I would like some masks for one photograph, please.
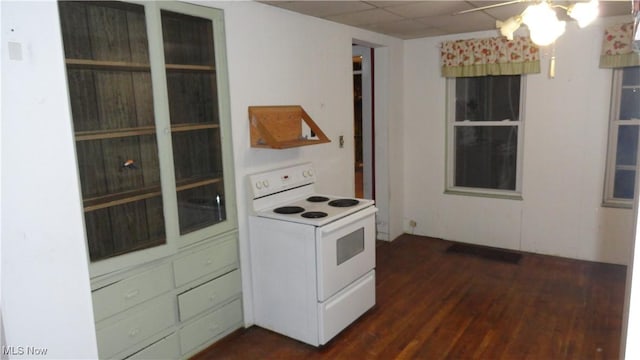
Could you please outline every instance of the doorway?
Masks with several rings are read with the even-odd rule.
[[[354,111],[354,157],[355,161],[354,165],[355,175],[355,197],[375,200],[374,155],[374,123],[373,100],[373,49],[368,47],[353,44],[352,49],[353,77]]]

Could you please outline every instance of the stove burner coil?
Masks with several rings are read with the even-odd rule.
[[[350,207],[359,204],[359,200],[346,198],[344,199],[339,199],[333,200],[328,203],[328,205],[335,207]]]
[[[322,196],[312,196],[306,199],[307,201],[316,203],[319,202],[325,202],[329,200],[329,198]]]
[[[328,214],[324,212],[314,211],[309,211],[311,212],[306,212],[300,215],[303,217],[306,218],[322,218],[327,216]]]
[[[305,210],[304,208],[297,206],[282,206],[284,207],[279,207],[273,210],[275,213],[282,214],[295,214],[304,212]]]

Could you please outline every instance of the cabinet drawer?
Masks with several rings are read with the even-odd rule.
[[[168,294],[157,299],[151,301],[140,306],[140,310],[133,312],[125,318],[107,326],[101,328],[98,323],[96,333],[98,342],[99,358],[109,358],[118,353],[130,348],[137,343],[173,325],[176,320],[174,302],[171,295]]]
[[[176,285],[178,287],[196,279],[200,277],[231,266],[237,263],[237,249],[235,236],[222,242],[197,252],[192,253],[174,261],[174,273]]]
[[[184,293],[178,296],[178,307],[181,322],[222,302],[241,292],[241,282],[239,270],[234,270],[228,274],[199,286]]]
[[[158,341],[127,358],[131,360],[138,360],[147,359],[151,360],[166,359],[178,359],[180,356],[180,348],[178,335],[174,333]]]
[[[92,293],[95,321],[97,322],[157,296],[172,289],[172,270],[170,264],[164,264],[164,265],[123,280],[95,291]]]
[[[238,299],[211,313],[184,327],[181,331],[181,348],[183,354],[193,350],[198,346],[207,342],[226,331],[236,324],[239,324],[242,320],[242,312],[240,299]]]

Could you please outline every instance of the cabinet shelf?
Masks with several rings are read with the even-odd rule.
[[[171,126],[172,133],[173,132],[194,131],[198,130],[209,129],[215,129],[219,128],[219,124],[205,123],[186,123],[182,124],[176,124]]]
[[[155,134],[156,130],[155,126],[140,126],[142,127],[102,130],[88,131],[79,131],[75,133],[75,137],[76,141],[82,141],[97,140],[117,138],[134,136],[149,135]],[[171,131],[176,132],[193,131],[207,129],[215,129],[219,128],[219,124],[201,123],[186,123],[182,124],[171,125]]]
[[[134,190],[121,192],[117,193],[94,197],[84,199],[84,211],[88,212],[125,204],[137,201],[148,199],[154,197],[161,196],[161,189],[159,185],[155,185]]]
[[[161,189],[159,185],[155,185],[134,190],[99,196],[84,199],[84,211],[88,212],[124,204],[156,197],[161,195]],[[182,191],[208,185],[222,182],[222,177],[200,176],[177,181],[176,186],[176,191]]]
[[[215,67],[212,65],[199,65],[179,64],[166,64],[166,69],[169,70],[189,71],[202,72],[211,72],[215,71]]]
[[[288,106],[249,106],[250,135],[252,147],[281,149],[326,143],[331,142],[328,138],[301,106],[294,105]],[[303,135],[303,122],[309,128],[310,134],[314,134],[316,138],[310,138]]]
[[[143,127],[129,128],[113,129],[107,130],[85,131],[79,131],[75,133],[75,137],[76,141],[98,140],[103,139],[117,138],[135,136],[148,135],[155,134],[156,130],[155,126],[141,126]]]
[[[132,62],[100,60],[84,59],[70,58],[66,60],[67,66],[74,68],[105,70],[115,70],[138,71],[150,71],[150,64]],[[174,64],[166,64],[166,69],[169,70],[188,71],[201,72],[215,72],[215,66],[211,65]]]
[[[129,252],[141,250],[164,244],[166,241],[166,237],[157,237],[138,244],[129,248],[119,251],[115,251],[109,255],[109,258],[115,257],[129,253]]]
[[[188,190],[194,188],[208,185],[222,182],[222,177],[207,177],[203,176],[201,177],[196,177],[187,179],[183,179],[176,182],[176,190],[181,191]]]
[[[66,61],[67,66],[75,68],[91,69],[102,70],[114,70],[137,71],[150,71],[150,65],[143,63],[128,62],[118,61],[109,61],[97,60],[85,59],[67,58]]]

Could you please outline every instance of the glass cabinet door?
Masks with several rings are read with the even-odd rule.
[[[224,38],[223,11],[179,2],[59,1],[59,8],[71,109],[75,134],[78,169],[82,190],[86,231],[92,274],[99,275],[171,254],[179,248],[212,238],[236,227],[236,214],[227,210],[235,204],[231,143],[222,143],[222,138],[231,139]]]
[[[88,2],[62,1],[59,6],[79,170],[84,206],[86,230],[90,259],[96,261],[166,243],[154,108],[144,6],[117,2]]]
[[[190,15],[186,15],[166,10],[161,10],[161,17],[171,129],[171,134],[178,209],[179,233],[184,235],[224,221],[228,218],[225,209],[225,194],[220,126],[220,114],[218,100],[213,25],[211,20]]]

